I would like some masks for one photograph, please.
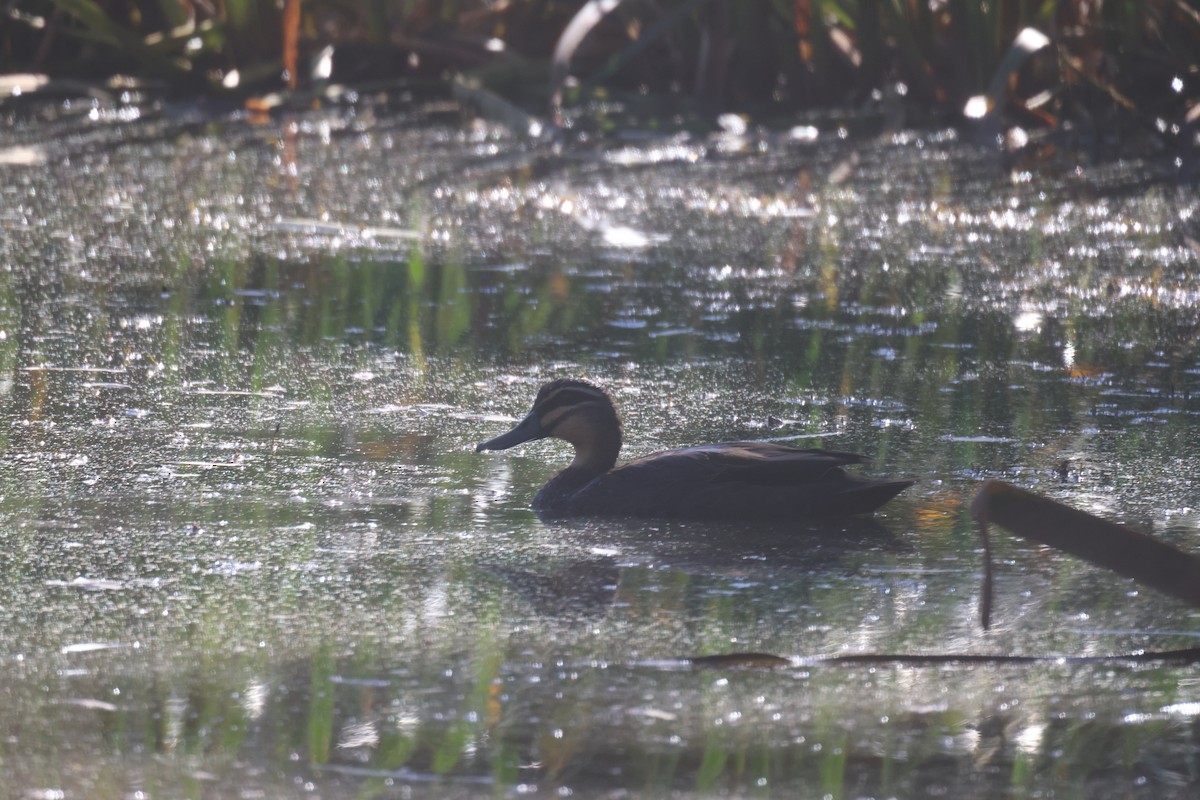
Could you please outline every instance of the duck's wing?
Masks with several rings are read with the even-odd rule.
[[[597,478],[578,492],[572,504],[583,513],[716,519],[725,518],[784,518],[839,514],[869,513],[914,482],[910,481],[875,481],[848,475],[841,467],[867,461],[857,454],[817,449],[800,449],[767,442],[732,442],[660,452],[636,459]]]
[[[682,458],[697,464],[711,482],[736,482],[774,486],[812,483],[829,479],[831,471],[836,475],[841,473],[840,467],[867,462],[866,457],[857,454],[819,449],[802,449],[769,442],[755,442],[751,441],[704,445],[647,456],[645,460]]]

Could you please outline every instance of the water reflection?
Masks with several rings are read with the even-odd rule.
[[[68,719],[73,746],[120,754],[133,786],[169,793],[199,791],[221,794],[251,785],[275,795],[310,783],[337,797],[433,785],[440,794],[489,795],[523,784],[545,794],[603,795],[614,782],[638,792],[704,795],[720,791],[809,792],[854,796],[996,787],[1029,792],[1045,786],[1073,786],[1101,796],[1183,796],[1195,756],[1195,715],[1159,688],[1189,671],[1153,666],[1114,670],[1105,667],[816,667],[768,670],[685,670],[586,656],[589,632],[581,632],[571,648],[573,656],[544,654],[529,646],[537,632],[517,629],[503,638],[493,629],[462,654],[373,646],[362,636],[353,649],[324,645],[300,662],[261,653],[226,654],[156,679],[138,659],[121,659],[97,676],[82,657],[55,684],[63,700],[11,728],[11,741],[56,741]],[[13,757],[7,779],[32,787],[51,776],[70,792],[106,791],[122,785],[118,776],[57,772],[63,765],[40,748]],[[1131,710],[1121,692],[1158,696]],[[1053,688],[1048,694],[1031,693],[1030,684]]]
[[[141,142],[110,141],[102,157],[72,135],[45,136],[46,162],[35,171],[9,167],[0,276],[0,656],[10,676],[0,689],[0,771],[17,796],[379,794],[607,796],[608,791],[855,796],[1069,792],[1094,797],[1190,797],[1197,775],[1196,667],[1188,665],[814,665],[769,669],[681,669],[679,658],[753,650],[793,657],[862,652],[1089,654],[1195,645],[1198,615],[1089,567],[1015,542],[998,542],[997,629],[979,632],[977,549],[964,504],[980,478],[1002,477],[1196,549],[1197,375],[1196,257],[1184,233],[1197,201],[1121,164],[1012,185],[987,157],[944,137],[812,147],[806,143],[619,166],[602,157],[531,152],[486,127],[469,133],[384,119],[336,122],[343,139],[292,130],[289,144],[232,123],[198,135],[147,125]],[[580,374],[613,387],[626,418],[627,455],[718,439],[779,439],[871,454],[873,472],[922,480],[874,519],[781,527],[655,523],[539,524],[527,504],[564,455],[550,445],[483,459],[470,448],[521,416],[540,382]]]

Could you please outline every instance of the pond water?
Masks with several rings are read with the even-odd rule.
[[[1001,536],[993,629],[979,628],[981,558],[967,505],[982,479],[998,477],[1200,552],[1200,196],[1150,159],[1100,165],[1057,158],[1028,171],[947,131],[858,138],[830,126],[791,134],[532,143],[418,103],[369,101],[259,121],[71,104],[8,112],[0,136],[0,665],[0,796],[22,797],[933,796],[1193,797],[1200,784],[1200,666],[1194,663],[1054,660],[1200,645],[1200,612],[1061,554]],[[473,444],[503,432],[525,413],[542,381],[580,375],[609,387],[625,416],[626,455],[721,439],[772,439],[868,454],[866,473],[920,481],[871,518],[776,525],[537,520],[527,504],[570,453],[560,442],[476,455]],[[855,653],[1046,655],[1039,663],[816,663],[815,658]],[[684,659],[740,652],[776,653],[789,663],[694,666]]]

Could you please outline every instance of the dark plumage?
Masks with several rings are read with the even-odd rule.
[[[801,449],[768,442],[729,442],[658,452],[615,467],[621,443],[621,422],[610,396],[602,389],[581,380],[561,379],[542,386],[529,413],[512,431],[476,446],[477,451],[506,449],[525,442],[550,437],[561,438],[575,446],[575,458],[568,467],[552,477],[536,496],[532,507],[540,514],[555,516],[620,516],[707,519],[799,519],[814,516],[870,513],[915,482],[910,480],[880,481],[848,475],[841,467],[867,460],[860,455],[816,449]]]

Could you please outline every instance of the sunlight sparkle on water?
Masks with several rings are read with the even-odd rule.
[[[1199,500],[1185,468],[1198,459],[1195,251],[1185,240],[1196,202],[1146,161],[1014,174],[955,130],[862,137],[844,120],[778,133],[748,125],[735,136],[689,132],[617,145],[531,142],[488,122],[443,126],[413,104],[397,119],[375,98],[370,109],[298,109],[252,130],[217,119],[199,128],[164,115],[89,129],[90,143],[15,117],[6,135],[35,143],[48,157],[6,185],[0,303],[0,393],[6,398],[3,625],[11,665],[0,727],[20,737],[4,779],[30,796],[57,774],[72,796],[127,795],[150,774],[165,795],[189,793],[199,776],[214,795],[284,796],[298,786],[338,799],[370,787],[485,786],[484,794],[562,791],[664,795],[705,782],[736,795],[766,779],[779,796],[803,795],[835,761],[847,787],[867,796],[916,795],[933,782],[960,796],[1008,791],[1019,764],[1023,791],[1096,796],[1130,785],[1133,763],[1164,765],[1147,792],[1188,780],[1188,721],[1197,715],[1184,666],[1125,669],[1060,659],[1021,665],[793,665],[836,653],[1008,653],[1057,657],[1193,644],[1186,610],[1055,553],[997,539],[996,628],[980,631],[978,549],[968,503],[980,479],[997,477],[1192,546]],[[572,459],[570,445],[544,440],[484,458],[473,447],[524,419],[541,383],[581,375],[610,389],[623,412],[623,458],[704,442],[762,440],[862,453],[854,473],[918,481],[873,517],[779,524],[539,520],[528,507],[539,487]],[[696,669],[688,659],[740,651],[779,656],[793,666]],[[1123,758],[1088,761],[1096,740],[1113,741]]]

